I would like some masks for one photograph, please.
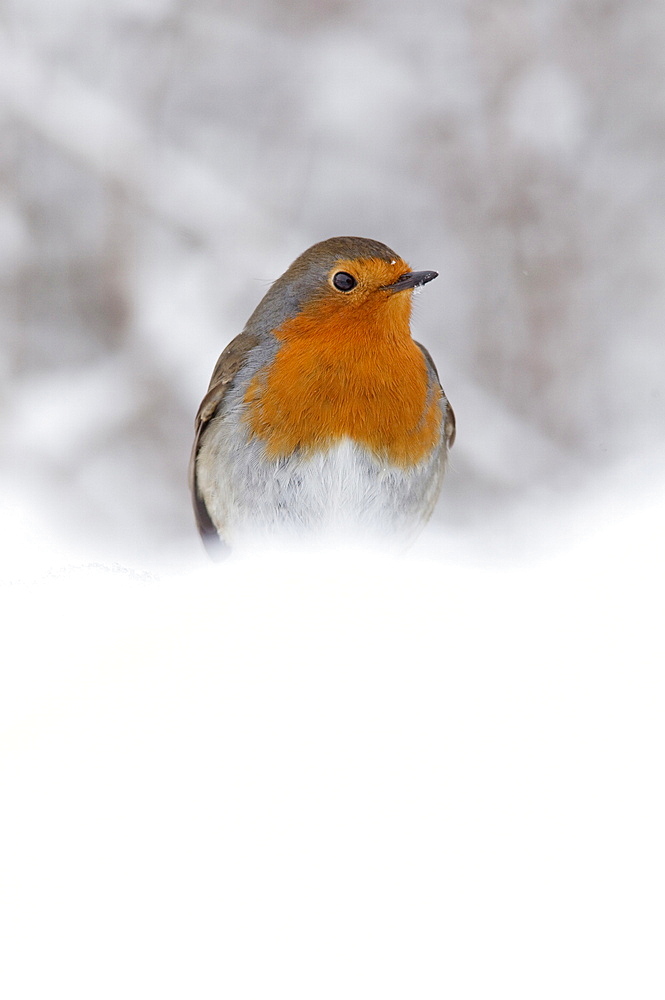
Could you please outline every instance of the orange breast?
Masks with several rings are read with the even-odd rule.
[[[305,452],[325,448],[346,437],[366,446],[379,458],[400,466],[410,466],[422,460],[440,440],[442,416],[440,406],[441,390],[428,385],[427,367],[421,352],[411,338],[409,324],[410,303],[408,295],[398,297],[403,301],[367,303],[360,309],[340,309],[337,303],[326,299],[316,302],[275,332],[281,343],[273,363],[254,377],[246,390],[247,417],[252,433],[264,441],[269,458],[284,457],[299,449]]]

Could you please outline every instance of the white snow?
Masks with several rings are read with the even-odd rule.
[[[281,997],[655,997],[662,986],[663,800],[662,490],[620,518],[597,518],[597,531],[542,563],[484,567],[444,554],[395,559],[351,551],[233,559],[221,566],[154,574],[70,562],[31,525],[14,521],[6,533],[24,550],[34,538],[40,551],[2,586],[4,662],[1,721],[2,995],[10,998]]]

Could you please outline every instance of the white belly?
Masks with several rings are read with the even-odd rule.
[[[230,438],[222,421],[217,427],[209,429],[199,457],[199,486],[213,521],[224,539],[235,546],[243,542],[272,537],[375,538],[379,536],[398,536],[402,540],[414,534],[428,518],[438,495],[445,464],[444,452],[440,451],[414,469],[406,470],[380,462],[359,445],[348,439],[310,457],[295,454],[285,459],[265,460],[262,443],[255,441],[234,442]]]

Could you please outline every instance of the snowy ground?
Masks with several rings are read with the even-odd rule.
[[[594,517],[598,527],[541,562],[483,566],[456,553],[393,559],[357,553],[235,559],[220,568],[186,567],[158,574],[77,562],[30,522],[4,518],[6,562],[1,766],[2,996],[9,998],[318,998],[659,997],[663,996],[663,625],[663,490],[657,490],[619,518]]]

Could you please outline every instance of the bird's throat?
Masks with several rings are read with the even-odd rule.
[[[411,338],[408,321],[410,302],[405,310],[378,311],[376,316],[365,314],[360,324],[350,309],[347,314],[322,309],[317,316],[299,314],[276,334],[281,343],[272,364],[255,375],[245,392],[246,416],[251,433],[263,441],[269,458],[287,457],[297,451],[305,453],[330,447],[346,437],[366,447],[380,459],[402,467],[417,464],[429,453],[441,434],[440,390],[431,384],[423,354]]]

